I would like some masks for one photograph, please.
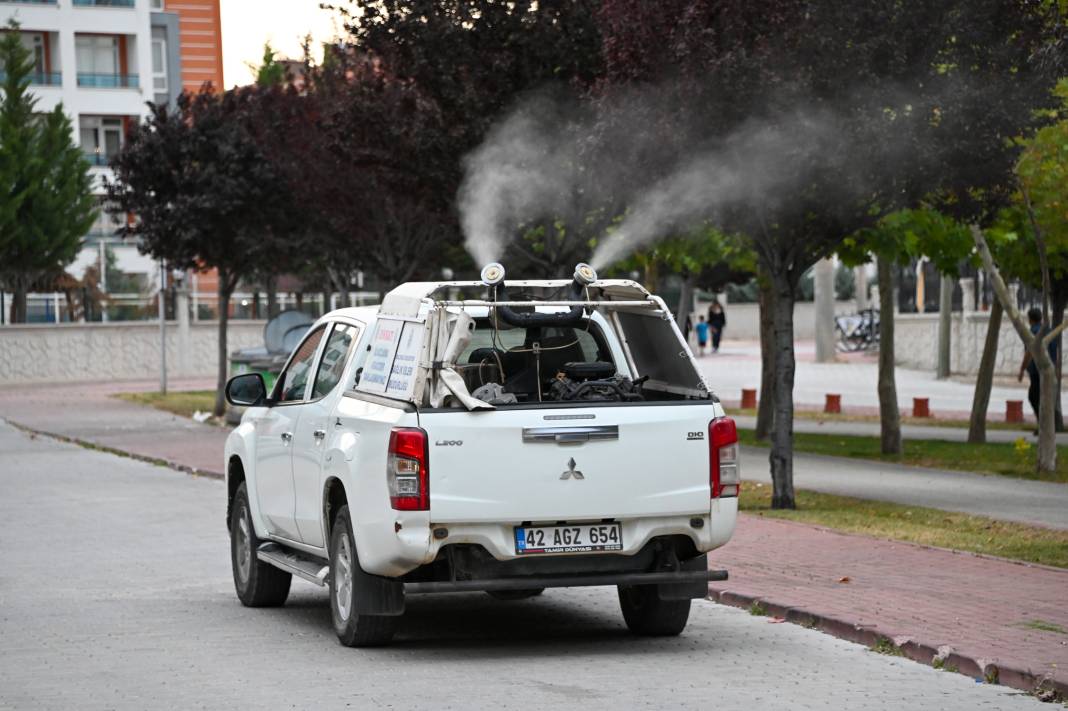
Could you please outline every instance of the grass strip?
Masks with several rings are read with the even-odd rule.
[[[991,474],[1024,479],[1068,483],[1068,447],[1058,446],[1057,469],[1052,473],[1040,473],[1036,471],[1037,446],[1023,437],[1015,443],[988,443],[979,445],[937,440],[904,440],[902,456],[883,454],[880,450],[880,438],[868,436],[806,433],[794,432],[794,449],[799,452],[891,462],[910,465]],[[742,444],[753,446],[768,446],[767,442],[757,441],[752,430],[739,429],[739,438]]]
[[[771,486],[755,482],[747,482],[743,485],[740,503],[741,510],[764,517],[789,520],[822,526],[840,531],[1007,558],[1021,561],[1068,568],[1068,532],[1018,523],[998,521],[984,517],[934,509],[846,497],[803,490],[796,490],[797,510],[774,510],[770,508]]]
[[[174,391],[163,394],[155,392],[120,393],[115,396],[126,401],[163,410],[178,415],[191,418],[196,411],[211,413],[214,407],[215,397],[215,390],[204,391]]]

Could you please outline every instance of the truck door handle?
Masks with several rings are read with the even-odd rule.
[[[321,440],[325,438],[326,432],[322,429],[318,429],[313,432],[313,435],[316,440]]]
[[[291,432],[284,432],[280,435],[283,442],[287,444],[291,442],[293,436]]]

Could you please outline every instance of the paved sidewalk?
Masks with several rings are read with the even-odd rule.
[[[796,405],[822,409],[827,392],[841,394],[843,410],[877,414],[877,362],[875,354],[842,354],[838,363],[814,363],[814,343],[798,341],[795,345],[797,356],[794,397]],[[759,388],[761,360],[758,342],[726,341],[719,353],[699,357],[699,366],[706,375],[713,390],[727,405],[736,406],[740,400],[742,388]],[[932,373],[897,367],[896,378],[899,405],[903,413],[911,413],[912,397],[929,397],[931,411],[938,417],[967,418],[970,414],[975,382],[957,377],[939,381]],[[1027,400],[1027,381],[1018,384],[1014,379],[999,378],[995,382],[988,410],[988,420],[1004,421],[1006,399],[1023,401],[1025,414],[1033,420]],[[1068,393],[1062,393],[1063,408],[1068,412]]]
[[[175,468],[221,476],[224,444],[229,431],[226,427],[203,424],[156,409],[138,405],[113,397],[114,393],[158,390],[158,383],[150,381],[117,382],[22,386],[13,388],[0,388],[0,417],[18,426],[134,455],[148,460],[160,460]],[[214,389],[214,380],[182,379],[171,382],[173,390]]]
[[[996,671],[1001,683],[1029,690],[1048,677],[1064,695],[1068,691],[1068,597],[1068,570],[1028,565],[902,543],[843,534],[803,524],[742,515],[732,543],[710,555],[710,565],[729,569],[730,581],[711,584],[715,600],[745,608],[760,600],[771,614],[871,646],[882,636],[901,646],[908,657],[928,664],[941,649],[946,665],[979,679]],[[1034,629],[1041,624],[1059,626],[1062,632]]]
[[[1009,477],[925,468],[850,458],[794,453],[794,484],[798,488],[833,494],[948,510],[1010,521],[1068,530],[1068,484],[1026,480]],[[742,478],[771,483],[767,448],[742,447]]]

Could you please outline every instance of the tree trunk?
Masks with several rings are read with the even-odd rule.
[[[986,338],[976,381],[969,427],[968,442],[974,444],[985,443],[987,412],[991,394],[1003,309],[1000,301],[995,299],[991,307]]]
[[[774,274],[775,301],[773,310],[774,322],[775,373],[774,382],[774,421],[772,431],[771,452],[769,458],[773,483],[772,509],[796,509],[793,482],[793,421],[794,411],[793,394],[795,366],[793,312],[794,308],[794,286],[786,274]]]
[[[679,328],[684,334],[686,333],[685,326],[686,320],[691,314],[693,306],[693,297],[694,277],[688,275],[683,278],[680,293],[676,316],[676,321]]]
[[[991,255],[982,232],[976,225],[972,225],[971,230],[985,268],[996,294],[1014,328],[1037,366],[1040,376],[1040,400],[1038,450],[1036,466],[1039,473],[1053,473],[1056,469],[1056,458],[1055,421],[1057,392],[1056,369],[1047,349],[1049,342],[1060,334],[1060,328],[1045,336],[1032,334],[1024,316],[1019,312]],[[1043,251],[1040,243],[1040,253]]]
[[[213,414],[219,418],[225,414],[225,388],[228,377],[228,345],[227,341],[230,301],[235,285],[231,284],[229,275],[220,269],[218,276],[218,350],[217,389]]]
[[[278,279],[277,275],[272,275],[267,276],[265,286],[267,297],[267,315],[268,319],[274,318],[279,312],[277,285]]]
[[[11,323],[26,323],[27,319],[27,286],[23,279],[19,279],[14,283],[11,317]]]
[[[768,278],[761,274],[758,278],[759,294],[760,342],[761,358],[761,376],[755,433],[757,440],[766,440],[774,423],[775,342],[774,337],[774,289]]]
[[[952,302],[954,283],[952,278],[942,273],[940,280],[939,308],[938,347],[937,379],[945,379],[950,376],[951,366],[951,350]]]
[[[900,416],[897,397],[894,352],[894,313],[893,304],[894,298],[891,262],[883,258],[877,258],[880,318],[880,335],[878,377],[878,392],[880,412],[881,436],[881,453],[901,455],[902,451]]]

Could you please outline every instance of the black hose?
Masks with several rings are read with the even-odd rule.
[[[571,306],[569,311],[556,313],[518,312],[508,306],[498,306],[494,307],[500,319],[511,326],[524,328],[552,326],[582,326],[584,319],[584,307],[580,305]],[[585,286],[574,280],[570,286],[567,301],[585,301]],[[508,301],[508,296],[503,282],[497,288],[494,300]]]

